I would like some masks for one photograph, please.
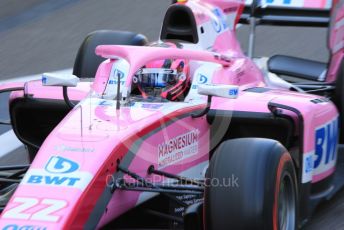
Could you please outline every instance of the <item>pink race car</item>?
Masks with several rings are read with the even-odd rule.
[[[0,169],[7,172],[1,180],[0,200],[2,205],[0,227],[9,230],[125,228],[169,229],[296,229],[306,224],[318,203],[329,198],[343,186],[343,180],[338,179],[344,173],[337,144],[344,142],[338,128],[343,126],[343,90],[341,75],[343,55],[344,0],[332,6],[330,40],[332,55],[330,68],[320,81],[294,84],[261,70],[252,60],[244,55],[236,38],[235,29],[238,22],[249,19],[251,23],[284,24],[288,21],[294,24],[329,24],[329,12],[324,1],[318,5],[311,5],[320,9],[305,10],[306,4],[286,9],[267,0],[264,6],[255,1],[250,9],[242,0],[190,0],[177,2],[169,7],[163,22],[159,41],[149,44],[143,35],[116,31],[98,31],[90,34],[81,45],[74,67],[74,75],[43,74],[42,80],[1,85],[0,92],[11,92],[9,103],[12,127],[18,138],[26,145],[32,162],[28,165],[5,166]],[[276,68],[269,68],[277,73],[285,73]]]

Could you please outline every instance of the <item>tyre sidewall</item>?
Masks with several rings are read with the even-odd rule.
[[[226,189],[212,186],[208,184],[205,190],[205,223],[206,229],[226,229],[230,228],[237,229],[276,229],[278,218],[278,197],[280,185],[279,182],[286,171],[293,178],[294,190],[295,196],[297,190],[295,169],[290,155],[287,151],[280,143],[271,140],[254,138],[244,138],[228,141],[220,145],[210,162],[209,168],[207,174],[207,178],[225,178],[235,174],[239,179],[239,187]]]

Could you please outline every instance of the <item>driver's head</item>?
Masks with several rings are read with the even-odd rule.
[[[134,82],[138,87],[143,97],[160,97],[172,101],[180,100],[188,90],[190,85],[189,68],[188,62],[183,59],[166,59],[164,60],[154,61],[149,63],[144,66],[138,71],[134,77]]]

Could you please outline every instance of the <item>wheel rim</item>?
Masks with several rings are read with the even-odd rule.
[[[296,205],[295,207],[296,201],[294,187],[293,183],[292,182],[291,176],[287,174],[285,174],[282,179],[281,181],[279,193],[278,209],[279,227],[280,230],[291,230],[295,229],[295,225]]]

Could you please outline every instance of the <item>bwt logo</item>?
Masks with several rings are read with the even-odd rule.
[[[14,224],[11,224],[6,226],[2,229],[5,230],[45,230],[48,228],[39,226],[31,225],[24,225],[22,226]]]
[[[230,88],[229,93],[230,96],[234,96],[238,95],[238,89],[231,89]]]
[[[50,158],[45,168],[46,171],[52,173],[60,174],[69,173],[76,171],[79,169],[79,165],[76,163],[72,161],[62,157],[58,156],[54,156]]]
[[[41,168],[30,168],[26,174],[22,182],[24,184],[35,185],[56,186],[60,186],[77,188],[81,190],[85,189],[93,178],[93,174],[89,172],[85,171],[80,171],[80,166],[78,163],[66,158],[58,156],[51,156],[45,165]]]
[[[113,79],[109,79],[108,84],[112,85],[117,84],[118,84],[118,77],[120,77],[120,79],[123,79],[125,76],[124,72],[121,71],[117,69],[114,70]],[[120,81],[121,85],[124,85],[125,83],[125,81]]]
[[[30,173],[26,183],[33,184],[37,184],[56,185],[73,186],[82,179],[74,173],[73,175],[71,174],[79,169],[79,165],[77,163],[65,158],[58,156],[52,156],[48,161],[45,167],[46,172],[36,173]],[[53,175],[55,174],[61,174],[59,175]]]
[[[281,4],[285,4],[288,5],[292,3],[292,0],[266,0],[266,3],[271,3],[269,4],[273,3],[277,3],[276,2]]]
[[[223,30],[224,30],[228,28],[226,21],[226,17],[223,13],[219,8],[215,8],[213,11],[216,17],[216,19],[213,19],[212,22],[214,28],[217,33],[219,33]]]
[[[109,83],[107,84],[113,85],[117,85],[118,83],[118,81],[116,80],[109,80]],[[121,85],[124,85],[125,83],[125,81],[120,81]]]
[[[313,155],[309,155],[305,160],[305,172],[308,173],[312,172],[314,167],[313,164],[314,164],[313,159]]]
[[[318,168],[322,163],[326,165],[332,162],[336,159],[337,150],[338,136],[338,118],[329,123],[317,129],[315,135],[315,152],[316,158],[314,162],[314,168]]]
[[[122,79],[123,79],[125,75],[124,72],[121,71],[117,69],[115,69],[114,72],[113,76],[117,79],[119,76],[121,80]]]
[[[65,176],[66,177],[56,176],[51,176],[45,175],[47,176],[37,175],[31,175],[28,180],[28,183],[31,184],[37,184],[56,185],[63,185],[72,187],[73,186],[77,183],[76,182],[80,181],[80,178],[73,177],[69,177]]]
[[[46,77],[42,77],[42,83],[45,84],[47,83],[47,78]]]
[[[197,83],[200,84],[206,84],[208,82],[208,78],[204,75],[200,74],[198,75],[198,79]]]

